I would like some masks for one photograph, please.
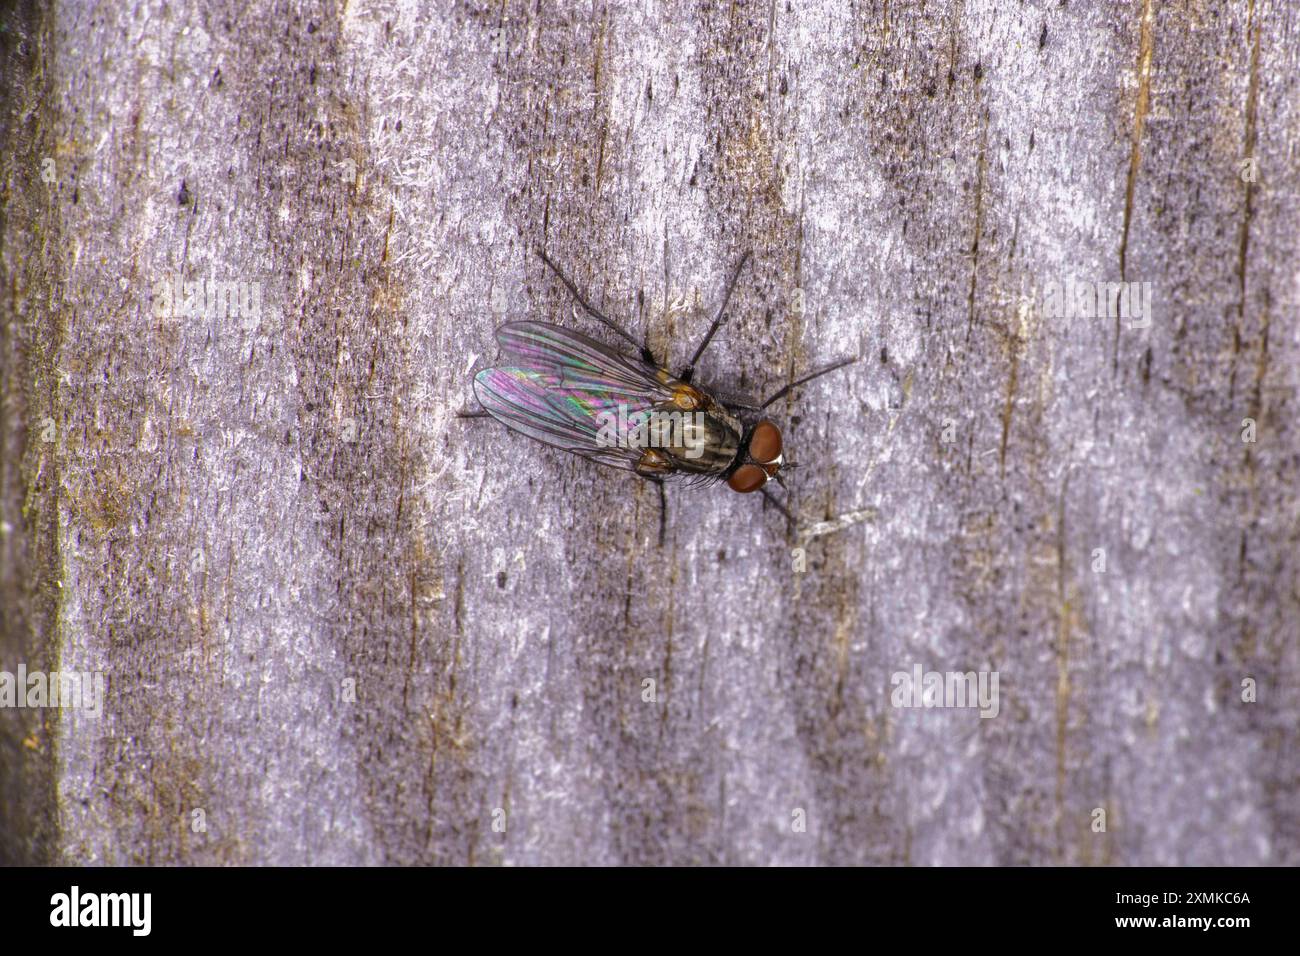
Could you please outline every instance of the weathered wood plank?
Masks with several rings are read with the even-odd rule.
[[[4,14],[3,330],[0,334],[0,668],[100,670],[109,680],[104,715],[0,710],[0,859],[116,863],[1292,863],[1300,862],[1297,432],[1300,37],[1288,3],[439,4],[353,3],[74,5]],[[585,323],[531,251],[543,244],[593,298],[676,364],[686,361],[741,251],[754,251],[699,380],[728,392],[761,393],[844,353],[864,360],[775,407],[794,460],[792,504],[809,524],[848,513],[866,519],[814,538],[791,539],[774,510],[725,491],[673,491],[666,546],[658,547],[655,489],[454,414],[471,403],[470,370],[493,359],[492,328],[508,317]],[[923,670],[999,672],[999,715],[892,707],[891,675]],[[1051,315],[1049,282],[1149,282],[1151,323]],[[264,310],[254,321],[167,313],[158,296],[172,278],[259,284]]]

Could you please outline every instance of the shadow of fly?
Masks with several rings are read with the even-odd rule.
[[[657,484],[660,495],[660,544],[665,535],[665,481],[705,484],[724,482],[736,493],[760,492],[795,526],[789,510],[765,487],[773,479],[784,487],[780,471],[795,464],[785,461],[781,429],[763,414],[768,407],[809,381],[858,361],[845,358],[797,379],[760,402],[722,398],[692,383],[697,364],[723,323],[734,286],[750,255],[747,251],[732,271],[718,311],[689,363],[676,377],[625,330],[592,305],[543,250],[537,253],[589,315],[632,346],[636,354],[623,353],[576,331],[552,324],[526,321],[503,324],[495,333],[506,363],[478,372],[472,385],[482,411],[462,413],[465,418],[493,417],[513,431],[604,465],[626,470]]]

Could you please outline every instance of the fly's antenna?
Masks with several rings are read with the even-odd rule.
[[[766,408],[773,403],[784,397],[796,388],[826,374],[857,362],[859,359],[855,357],[840,360],[828,366],[813,372],[785,386],[764,401],[760,406],[760,410]]]

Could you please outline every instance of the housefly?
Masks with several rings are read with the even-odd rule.
[[[495,333],[506,363],[479,371],[472,385],[482,411],[464,413],[464,417],[492,417],[513,431],[603,465],[625,470],[658,484],[662,499],[664,481],[710,484],[722,482],[737,493],[762,492],[793,525],[793,517],[765,486],[794,464],[785,460],[781,429],[763,412],[800,385],[857,361],[848,357],[797,379],[758,403],[722,398],[692,383],[697,364],[723,322],[733,288],[750,254],[746,252],[733,271],[713,322],[687,366],[676,377],[613,321],[589,303],[559,267],[540,249],[539,255],[585,311],[635,348],[636,355],[619,351],[574,330],[542,322],[523,321],[504,324]],[[664,528],[664,513],[661,508],[660,539]]]

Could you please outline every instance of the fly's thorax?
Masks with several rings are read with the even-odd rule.
[[[657,407],[649,422],[647,435],[650,445],[667,455],[678,470],[699,474],[722,474],[730,467],[738,453],[742,431],[740,423],[715,404],[706,410],[700,409],[685,411],[670,407]]]

